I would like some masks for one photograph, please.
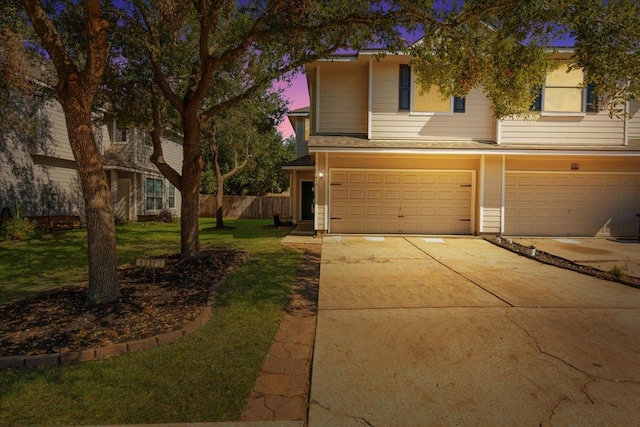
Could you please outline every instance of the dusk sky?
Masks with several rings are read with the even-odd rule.
[[[282,83],[277,84],[276,87],[285,88],[285,97],[289,102],[289,110],[294,110],[300,108],[309,106],[309,98],[307,88],[305,75],[300,71],[289,85]],[[282,134],[284,138],[287,138],[293,134],[293,130],[288,119],[285,119],[278,129]]]

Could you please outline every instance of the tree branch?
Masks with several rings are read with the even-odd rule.
[[[152,105],[153,127],[151,134],[151,138],[153,146],[153,152],[150,158],[150,160],[167,179],[182,193],[182,176],[166,162],[163,156],[162,141],[162,124],[160,108],[160,104],[156,90],[152,90]]]
[[[160,57],[160,38],[158,33],[158,29],[147,12],[144,5],[138,0],[134,0],[134,5],[140,13],[145,23],[146,27],[152,41],[142,39],[142,42],[148,51],[153,72],[154,80],[157,86],[162,92],[166,99],[179,114],[183,115],[184,111],[184,107],[182,101],[171,88],[164,73]]]

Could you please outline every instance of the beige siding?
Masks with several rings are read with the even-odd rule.
[[[41,107],[38,131],[38,138],[34,154],[43,155],[68,160],[74,160],[73,154],[70,146],[64,113],[60,104],[54,100],[46,103]]]
[[[427,115],[412,114],[406,111],[398,111],[399,97],[399,61],[378,62],[373,61],[372,131],[372,139],[405,139],[410,138],[456,140],[476,140],[487,141],[495,139],[495,123],[489,99],[478,89],[473,89],[466,99],[466,113]]]
[[[624,120],[616,118],[610,118],[607,112],[599,113],[588,113],[584,116],[539,116],[530,120],[518,119],[507,119],[502,122],[501,127],[500,143],[514,145],[542,144],[557,145],[624,145]]]
[[[176,143],[167,139],[163,139],[163,152],[166,162],[173,168],[179,172],[181,172],[182,168],[183,158],[183,150],[182,145]]]
[[[629,139],[640,139],[640,102],[634,101],[629,104],[629,111],[630,117],[628,125],[628,135]]]
[[[319,133],[338,133],[367,134],[368,81],[368,70],[367,65],[359,62],[347,63],[320,63],[320,109],[319,114],[320,124]]]
[[[502,156],[486,156],[484,164],[484,200],[480,202],[483,204],[482,209],[482,213],[483,227],[480,231],[484,233],[500,233],[501,226],[502,186]]]

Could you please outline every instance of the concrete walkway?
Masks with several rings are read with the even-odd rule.
[[[323,243],[317,332],[312,375],[309,421],[310,426],[343,425],[399,426],[404,425],[637,425],[640,415],[640,290],[537,263],[474,238],[395,238],[329,237]]]

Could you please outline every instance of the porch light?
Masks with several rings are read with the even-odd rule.
[[[324,173],[323,172],[319,172],[318,177],[321,181],[324,177]]]

